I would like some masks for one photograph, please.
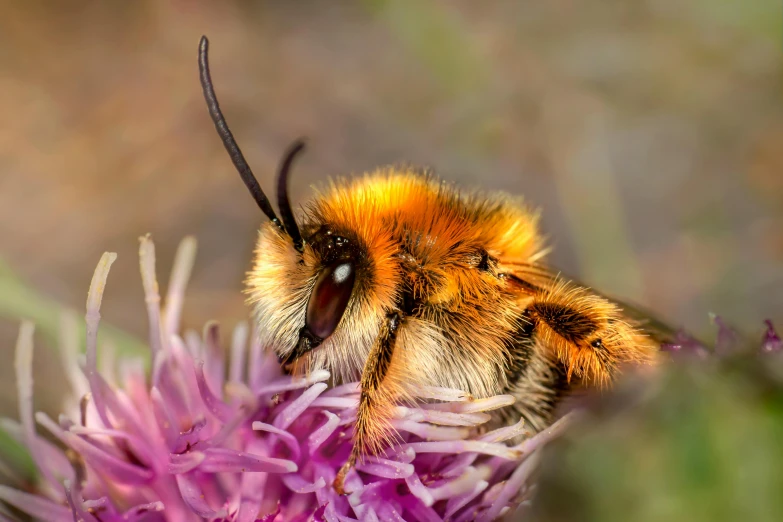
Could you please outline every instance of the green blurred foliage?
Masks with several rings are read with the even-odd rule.
[[[21,481],[15,485],[21,485],[34,484],[38,475],[38,471],[33,460],[26,447],[18,442],[0,427],[0,463],[10,471],[13,477],[5,477],[0,472],[0,484],[1,484],[12,478]]]
[[[37,292],[18,277],[0,257],[0,318],[17,321],[24,319],[30,319],[49,341],[49,345],[56,346],[60,338],[60,322],[63,314],[67,312],[66,308],[52,299]],[[114,343],[120,354],[125,356],[144,354],[147,350],[143,342],[113,325],[102,322],[98,338]],[[84,347],[85,333],[85,326],[82,320],[79,324],[79,345]]]
[[[533,519],[538,522],[593,521],[616,522],[696,522],[783,521],[783,388],[781,358],[775,355],[760,358],[734,357],[721,362],[706,361],[691,365],[675,364],[655,386],[655,391],[612,398],[565,439],[551,446],[542,465],[542,476]]]
[[[406,48],[420,59],[422,63],[438,81],[446,95],[458,96],[480,91],[488,73],[472,47],[459,18],[446,12],[435,3],[412,0],[363,0],[368,9],[397,36]]]

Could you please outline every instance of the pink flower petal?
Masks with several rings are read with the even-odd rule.
[[[34,326],[32,322],[24,321],[21,325],[15,351],[14,363],[17,382],[19,412],[21,421],[23,440],[30,451],[30,455],[45,479],[50,492],[58,496],[57,501],[62,499],[61,489],[56,479],[52,468],[44,457],[43,450],[36,435],[33,411],[33,357],[34,349],[33,340]]]
[[[298,440],[291,434],[272,425],[257,421],[252,423],[252,429],[255,431],[263,431],[275,434],[284,442],[291,452],[292,454],[291,458],[294,460],[299,460],[301,452]]]
[[[289,490],[300,494],[311,493],[319,489],[326,487],[326,482],[324,478],[320,477],[313,483],[308,482],[298,475],[292,474],[288,475],[284,475],[280,478]]]
[[[102,396],[95,393],[99,388],[96,382],[97,374],[97,338],[100,315],[99,311],[110,268],[117,256],[115,253],[104,253],[100,260],[92,279],[88,293],[86,318],[86,375],[92,391],[97,411],[102,421],[106,427],[110,427]]]
[[[92,514],[84,510],[81,492],[78,487],[72,488],[69,482],[65,482],[64,486],[66,499],[71,509],[74,519],[80,522],[100,522]]]
[[[165,439],[165,443],[168,448],[174,448],[179,433],[167,408],[164,400],[157,387],[153,387],[150,392],[151,404],[155,420]]]
[[[242,383],[245,371],[245,359],[247,351],[247,343],[249,332],[249,328],[246,322],[240,322],[234,330],[232,337],[229,376],[229,382]]]
[[[321,408],[350,409],[356,408],[358,404],[358,398],[336,397],[319,397],[312,402],[311,406]]]
[[[267,514],[263,516],[259,519],[259,522],[274,522],[274,521],[280,513],[281,511],[281,507],[279,501],[275,509],[272,513]]]
[[[81,437],[64,431],[60,440],[79,454],[96,470],[112,480],[127,484],[146,484],[154,480],[154,473],[147,468],[132,464],[118,457],[105,452]]]
[[[66,457],[58,447],[41,437],[36,437],[35,444],[39,454],[54,475],[58,489],[61,489],[60,485],[63,480],[73,480],[74,476],[73,467]],[[16,441],[20,443],[24,443],[23,427],[16,422],[10,419],[1,418],[0,421],[0,428],[4,431]]]
[[[73,517],[71,509],[38,496],[16,490],[6,486],[0,485],[0,499],[10,505],[36,518],[50,522],[73,522]]]
[[[435,501],[447,499],[465,494],[471,491],[474,487],[476,483],[489,478],[489,469],[485,469],[483,472],[472,467],[465,469],[462,475],[453,480],[448,481],[443,485],[433,488],[429,488],[429,492]]]
[[[356,382],[352,382],[335,386],[324,392],[323,396],[333,397],[337,397],[347,395],[358,395],[360,392],[360,383]]]
[[[482,412],[474,413],[455,413],[446,411],[430,410],[425,410],[417,408],[398,407],[398,411],[402,418],[418,422],[429,422],[434,424],[450,426],[465,426],[474,427],[489,421],[491,417],[490,415]]]
[[[199,466],[199,469],[206,472],[256,472],[279,473],[289,473],[298,471],[298,466],[293,462],[289,460],[267,457],[221,448],[210,448],[204,451],[205,458]]]
[[[210,519],[227,516],[225,510],[214,510],[206,501],[204,493],[195,478],[190,474],[181,474],[176,476],[176,480],[182,497],[190,508],[194,512],[202,517]]]
[[[503,427],[489,432],[479,437],[479,440],[487,442],[496,443],[502,442],[522,435],[525,433],[525,423],[524,419],[520,419],[518,422],[512,425]]]
[[[498,457],[510,460],[518,459],[521,454],[518,450],[510,449],[504,445],[472,440],[459,440],[455,441],[419,442],[402,445],[400,448],[411,448],[417,453],[452,453],[475,452]]]
[[[160,512],[165,512],[165,505],[160,500],[142,505],[135,506],[124,512],[122,516],[124,520],[131,522],[146,519],[149,513]]]
[[[540,457],[537,453],[529,457],[518,466],[509,479],[505,482],[500,493],[489,508],[480,517],[477,522],[488,522],[495,520],[501,516],[501,511],[506,508],[511,500],[519,491],[538,463]]]
[[[206,456],[203,452],[197,451],[190,451],[183,454],[170,454],[169,459],[168,472],[172,474],[180,474],[189,472],[196,468],[205,460]]]
[[[224,403],[221,399],[214,395],[208,384],[203,371],[204,366],[204,362],[199,362],[196,369],[196,378],[199,391],[202,400],[207,410],[223,423],[224,423],[233,417],[235,412],[233,408]]]
[[[404,420],[394,419],[391,423],[393,427],[399,431],[405,431],[416,435],[423,439],[428,440],[446,441],[451,440],[459,440],[467,438],[470,434],[470,430],[466,428],[448,427],[443,427],[425,423],[420,423],[409,420]]]
[[[388,504],[384,504],[380,506],[378,513],[382,520],[392,522],[407,522],[402,518],[401,514],[390,505]]]
[[[406,504],[406,508],[414,517],[414,519],[424,522],[442,522],[442,519],[433,508],[414,498]]]
[[[316,383],[328,380],[330,376],[329,372],[325,370],[316,370],[306,377],[296,377],[292,378],[288,376],[279,379],[260,389],[256,393],[259,395],[272,395],[308,387]]]
[[[447,501],[446,511],[444,517],[446,519],[450,519],[461,509],[466,505],[471,502],[488,487],[488,482],[484,480],[480,480],[475,483],[470,491],[461,495],[454,496]]]
[[[328,504],[323,504],[318,507],[312,514],[312,522],[327,522],[325,518],[325,512]]]
[[[186,431],[182,432],[178,435],[174,445],[172,448],[172,453],[181,453],[186,451],[190,448],[195,447],[201,440],[201,433],[208,422],[202,418],[195,421]]]
[[[187,286],[195,260],[197,243],[195,237],[189,236],[181,240],[176,253],[174,263],[169,280],[168,291],[166,295],[164,315],[164,334],[167,338],[178,331],[179,327],[181,312],[183,306],[185,290]]]
[[[334,413],[327,411],[322,412],[327,418],[325,423],[311,433],[308,438],[308,444],[311,454],[317,450],[334,432],[340,422],[340,418]]]
[[[511,405],[515,402],[515,398],[510,395],[500,395],[482,399],[474,399],[470,401],[462,402],[423,404],[421,409],[430,410],[443,411],[457,413],[466,413],[485,412]]]
[[[783,342],[775,330],[771,320],[764,320],[767,327],[762,343],[761,352],[764,353],[775,353],[783,351]]]
[[[287,429],[299,415],[304,412],[319,395],[327,388],[327,383],[319,382],[310,387],[277,415],[273,422],[274,426],[283,429]]]
[[[411,493],[427,506],[431,506],[434,502],[434,499],[427,488],[422,483],[418,475],[414,474],[404,479]]]
[[[205,349],[204,358],[206,365],[206,380],[209,384],[209,388],[219,400],[222,399],[222,386],[225,380],[225,374],[224,351],[220,339],[220,334],[219,325],[215,322],[210,322],[205,326],[204,337],[204,345]]]
[[[149,235],[140,238],[139,256],[140,258],[140,270],[143,284],[149,324],[149,334],[150,346],[153,358],[161,351],[163,346],[161,324],[160,297],[158,284],[156,278],[155,255],[155,247]]]
[[[154,373],[152,380],[153,384],[159,391],[164,400],[168,410],[177,424],[182,430],[198,414],[194,407],[195,403],[203,404],[196,385],[191,390],[187,383],[187,368],[183,368],[173,360],[173,354],[165,354],[157,358]]]
[[[62,442],[78,453],[83,459],[101,474],[120,483],[133,484],[146,484],[153,480],[154,476],[153,472],[148,469],[130,463],[114,455],[110,454],[93,444],[78,436],[63,430],[46,416],[39,413],[35,419]]]
[[[377,476],[389,479],[401,479],[409,477],[414,473],[415,469],[412,464],[374,457],[368,457],[365,463],[356,465],[358,470],[367,473]]]

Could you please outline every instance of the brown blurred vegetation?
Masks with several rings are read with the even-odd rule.
[[[293,195],[300,203],[310,194],[309,186],[331,176],[361,172],[381,164],[407,162],[432,166],[444,178],[466,185],[521,193],[542,210],[544,226],[554,247],[552,263],[600,289],[645,305],[673,324],[709,333],[708,311],[760,335],[762,318],[783,319],[783,110],[781,103],[781,14],[778,0],[745,2],[588,0],[335,2],[314,0],[293,2],[43,2],[0,2],[0,255],[27,285],[81,311],[93,268],[104,250],[119,252],[102,310],[105,320],[143,337],[147,325],[136,256],[138,236],[151,231],[158,247],[159,274],[164,281],[180,237],[191,233],[199,238],[199,255],[185,310],[185,324],[196,328],[213,317],[229,327],[246,316],[241,291],[260,215],[229,163],[206,112],[197,79],[196,46],[202,33],[210,36],[213,76],[224,111],[262,185],[271,188],[274,168],[284,147],[297,136],[308,136],[311,146],[294,173]],[[59,379],[51,351],[37,351],[38,407],[54,407]],[[0,365],[0,414],[14,411],[12,365]],[[9,362],[18,324],[9,317],[0,321],[0,353]]]

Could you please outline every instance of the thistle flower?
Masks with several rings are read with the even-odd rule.
[[[349,496],[338,496],[331,486],[338,470],[348,457],[359,392],[357,382],[328,388],[329,372],[318,370],[305,377],[283,376],[275,356],[254,340],[259,337],[242,323],[233,331],[227,358],[217,324],[208,323],[202,337],[192,332],[181,337],[178,332],[184,292],[195,255],[195,241],[187,238],[178,251],[163,312],[156,279],[154,245],[148,237],[141,240],[140,258],[150,329],[151,370],[146,372],[144,360],[114,359],[110,351],[103,354],[99,372],[97,336],[103,292],[115,254],[103,254],[88,292],[86,358],[80,360],[74,320],[65,320],[63,331],[64,362],[74,398],[58,420],[32,410],[33,324],[23,322],[15,350],[20,422],[3,418],[0,427],[27,448],[40,474],[25,490],[0,486],[0,522],[11,520],[11,510],[2,509],[2,501],[32,518],[49,522],[212,521],[216,522],[394,520],[492,520],[523,506],[530,490],[527,482],[538,461],[541,447],[565,428],[571,418],[567,416],[547,430],[514,446],[508,442],[525,434],[523,422],[485,433],[475,429],[490,419],[488,412],[514,401],[507,395],[473,401],[459,390],[420,388],[418,395],[427,400],[418,407],[398,407],[393,424],[400,434],[401,443],[357,466],[345,479]],[[58,441],[56,445],[37,433],[35,422]]]

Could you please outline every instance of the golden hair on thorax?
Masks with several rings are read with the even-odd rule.
[[[211,117],[236,168],[262,211],[269,219],[259,230],[253,266],[247,278],[248,301],[253,307],[263,345],[276,352],[285,370],[299,374],[325,367],[339,383],[360,379],[361,394],[353,436],[354,450],[334,483],[340,491],[346,473],[362,457],[382,451],[395,437],[389,422],[396,404],[413,400],[414,391],[420,384],[460,389],[479,399],[503,393],[516,396],[516,403],[497,412],[495,422],[514,422],[522,417],[533,431],[549,426],[562,399],[579,387],[609,385],[626,363],[653,364],[659,344],[619,305],[578,284],[559,278],[546,264],[537,216],[521,200],[502,194],[464,193],[428,173],[406,168],[384,168],[357,178],[333,181],[307,204],[297,220],[291,208],[287,188],[290,166],[304,145],[297,141],[283,157],[277,183],[278,218],[237,145],[220,110],[211,81],[207,59],[208,41],[202,36],[199,52],[200,78]]]

